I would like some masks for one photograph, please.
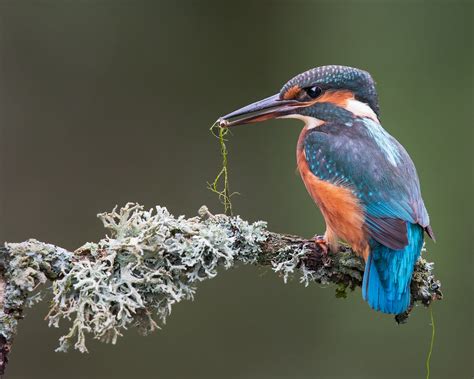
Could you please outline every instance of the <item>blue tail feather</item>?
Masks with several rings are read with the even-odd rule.
[[[404,312],[408,308],[410,301],[410,284],[414,266],[420,254],[423,243],[423,230],[421,226],[407,222],[407,229],[408,245],[404,248],[400,250],[393,250],[375,241],[371,241],[371,251],[368,258],[364,274],[362,290],[363,297],[373,309],[386,313],[397,314]]]

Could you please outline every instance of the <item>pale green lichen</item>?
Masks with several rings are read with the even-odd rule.
[[[304,247],[300,249],[295,249],[289,246],[280,250],[274,258],[271,263],[274,271],[282,276],[285,283],[287,283],[289,277],[293,275],[295,271],[301,268],[303,274],[300,278],[300,281],[305,284],[306,287],[309,283],[311,274],[309,270],[308,271],[305,264],[301,264],[302,259],[306,256],[308,252]]]
[[[50,244],[42,243],[33,239],[21,243],[10,243],[5,245],[10,253],[7,258],[3,258],[7,261],[2,263],[2,266],[7,266],[9,270],[5,270],[4,275],[6,282],[4,293],[3,306],[0,312],[0,334],[7,340],[11,340],[16,331],[18,321],[22,316],[23,308],[33,305],[41,300],[41,292],[34,292],[40,285],[45,283],[48,278],[52,279],[69,270],[72,254],[66,250]]]
[[[74,347],[82,352],[86,351],[85,334],[89,333],[98,339],[114,343],[123,330],[132,325],[138,326],[144,334],[157,328],[158,324],[153,319],[153,313],[157,315],[160,322],[164,324],[176,302],[193,299],[197,282],[217,276],[218,267],[230,268],[235,261],[250,263],[255,261],[260,243],[266,239],[266,224],[262,222],[250,224],[237,217],[231,219],[214,216],[207,219],[175,217],[162,207],[147,211],[134,204],[129,204],[118,211],[98,215],[109,232],[109,236],[96,244],[88,243],[76,251],[76,260],[71,270],[53,284],[55,305],[49,315],[50,325],[57,326],[62,318],[71,319],[73,324],[68,334],[60,338],[59,351],[66,351],[70,346],[72,339],[76,340]]]

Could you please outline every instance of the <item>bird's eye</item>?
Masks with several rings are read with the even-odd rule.
[[[310,98],[314,99],[318,97],[322,94],[322,89],[318,86],[312,86],[314,87],[309,87],[305,89],[305,90],[307,94]]]

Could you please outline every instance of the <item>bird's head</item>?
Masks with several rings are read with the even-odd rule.
[[[307,125],[315,125],[337,115],[338,111],[346,113],[350,111],[352,115],[377,119],[379,113],[378,100],[374,81],[368,72],[354,68],[343,66],[331,65],[314,68],[298,75],[287,82],[277,94],[246,106],[224,116],[219,119],[220,125],[226,127],[263,121],[275,118],[296,118],[304,120]]]

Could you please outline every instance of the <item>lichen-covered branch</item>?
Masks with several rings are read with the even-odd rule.
[[[34,240],[17,243],[7,243],[0,250],[0,374],[4,370],[10,348],[23,310],[41,299],[41,293],[36,289],[48,280],[52,281],[53,301],[47,318],[50,326],[57,326],[63,319],[71,323],[70,331],[60,338],[58,351],[65,351],[71,346],[86,353],[86,335],[105,341],[114,343],[126,327],[135,326],[145,335],[164,324],[175,303],[193,298],[198,282],[217,276],[219,266],[226,269],[238,264],[268,265],[286,281],[291,276],[296,276],[306,285],[312,282],[336,284],[336,297],[346,297],[346,288],[353,289],[361,285],[364,267],[363,261],[354,255],[348,247],[342,246],[339,251],[325,256],[312,240],[269,232],[266,223],[261,221],[250,223],[237,216],[211,215],[205,206],[199,210],[199,216],[191,218],[175,217],[162,207],[145,211],[141,205],[130,203],[123,208],[98,215],[109,234],[97,243],[87,243],[73,252]],[[434,300],[441,299],[440,284],[433,276],[433,265],[420,258],[416,266],[411,286],[412,304],[421,303],[427,306]],[[396,316],[398,322],[407,321],[408,313]]]

